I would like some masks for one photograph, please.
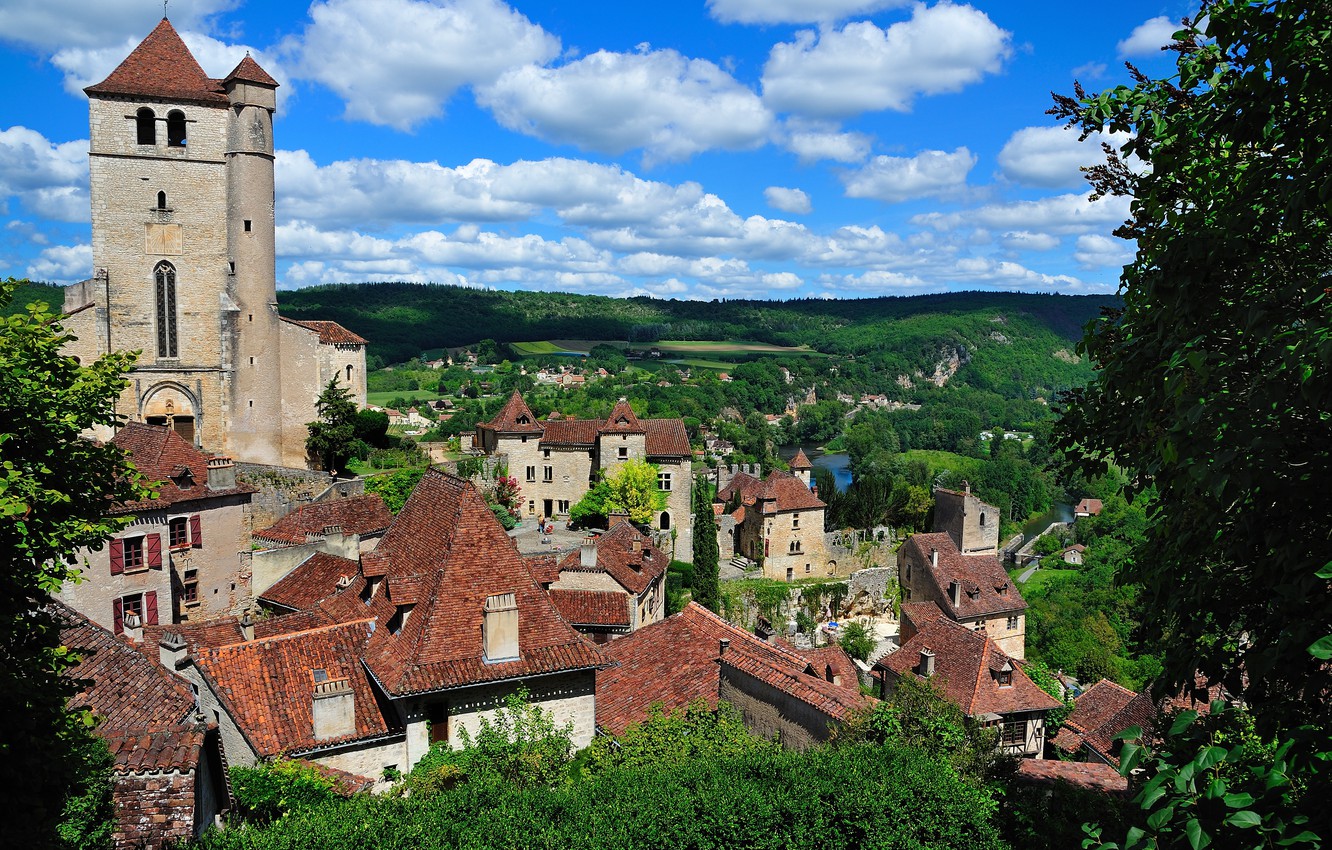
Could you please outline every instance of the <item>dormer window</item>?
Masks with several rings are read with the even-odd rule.
[[[530,424],[530,418],[524,414],[519,416],[516,420],[517,424],[521,425],[525,425]]]
[[[414,606],[413,604],[403,604],[397,606],[395,613],[390,619],[388,623],[388,628],[391,634],[396,635],[400,633],[404,627]]]
[[[1002,668],[996,671],[996,679],[1000,687],[1012,687],[1012,676],[1013,668],[1011,662],[1005,662]]]
[[[183,490],[192,488],[195,483],[191,470],[187,467],[178,467],[170,476],[172,481],[178,488]]]
[[[519,630],[518,611],[515,592],[489,596],[485,601],[482,631],[484,657],[489,664],[501,661],[516,660],[519,656]]]
[[[367,577],[365,584],[360,593],[360,597],[365,604],[369,605],[375,596],[382,582],[382,577]]]

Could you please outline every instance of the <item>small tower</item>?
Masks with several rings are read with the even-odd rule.
[[[796,454],[789,463],[791,472],[808,487],[811,485],[812,464],[801,448]]]

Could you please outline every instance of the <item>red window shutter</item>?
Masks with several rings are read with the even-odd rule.
[[[116,634],[122,634],[124,630],[123,619],[123,604],[120,598],[113,599],[113,632]]]
[[[149,568],[158,569],[162,568],[162,557],[161,534],[154,534],[146,536],[146,553]]]
[[[157,591],[147,591],[144,595],[144,621],[146,625],[158,625],[158,616]]]
[[[201,515],[192,515],[189,519],[191,542],[192,548],[202,548]]]
[[[118,538],[110,541],[110,574],[117,575],[124,573],[124,545],[123,540]],[[119,611],[119,602],[117,601],[117,611]]]

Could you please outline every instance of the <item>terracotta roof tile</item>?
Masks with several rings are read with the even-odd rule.
[[[748,497],[752,501],[757,495],[762,486],[762,481],[746,473],[741,472],[734,475],[727,485],[716,494],[715,501],[725,504],[730,502],[734,497],[739,496],[742,502]]]
[[[548,591],[556,609],[566,621],[575,626],[621,627],[627,629],[630,625],[629,598],[627,594],[613,591],[564,590],[552,589]]]
[[[591,448],[596,445],[598,433],[598,422],[594,420],[566,419],[548,419],[543,425],[544,432],[541,441],[541,446],[574,446]]]
[[[907,540],[899,557],[911,561],[933,587],[935,599],[943,610],[954,619],[965,619],[1027,609],[1027,604],[994,554],[974,555],[960,554],[948,533],[913,534]],[[950,584],[954,581],[961,583],[960,603],[954,607],[949,594]],[[938,566],[931,568],[931,550],[938,551]]]
[[[617,403],[608,420],[586,420],[551,417],[544,421],[538,420],[522,398],[516,390],[492,420],[477,425],[478,430],[488,430],[503,434],[540,434],[542,446],[568,446],[594,448],[600,434],[645,433],[645,450],[648,457],[691,457],[692,453],[686,430],[681,419],[638,419],[624,399]]]
[[[827,507],[802,480],[785,471],[775,470],[765,478],[757,496],[763,513],[767,513],[822,509]]]
[[[104,738],[114,760],[114,772],[121,774],[174,771],[186,772],[197,768],[207,729],[203,724],[187,721],[172,726],[130,729],[98,729],[97,734]]]
[[[581,562],[581,550],[576,550],[566,556],[560,564],[560,571],[585,572],[605,572],[629,592],[636,595],[640,594],[667,570],[670,557],[653,545],[652,541],[627,522],[619,522],[595,541],[596,562],[594,566],[584,567]],[[639,547],[638,551],[633,551],[635,542]]]
[[[945,695],[972,718],[991,713],[1002,715],[1020,711],[1052,710],[1062,704],[1034,684],[1018,665],[985,635],[944,617],[939,617],[916,624],[918,630],[899,650],[875,663],[875,670],[886,671],[891,678],[918,674],[921,651],[928,649],[936,654],[934,679],[939,681]],[[1001,685],[995,674],[1006,666],[1011,668],[1011,685]]]
[[[275,88],[280,85],[247,53],[238,65],[223,79],[223,83],[238,80]]]
[[[747,674],[837,720],[844,720],[848,714],[865,705],[869,700],[860,693],[832,683],[807,671],[805,664],[792,665],[788,659],[775,657],[766,652],[754,653],[750,644],[743,644],[738,648],[731,647],[720,659],[720,664]]]
[[[1081,748],[1086,734],[1098,730],[1118,713],[1135,697],[1135,693],[1107,679],[1102,679],[1074,699],[1074,707],[1055,739],[1055,744],[1064,750],[1071,752]],[[1106,737],[1113,737],[1117,730]]]
[[[260,595],[260,600],[280,607],[298,611],[309,608],[338,591],[340,580],[360,580],[358,562],[323,552],[317,552],[299,565]]]
[[[362,495],[306,505],[288,514],[272,526],[254,533],[253,537],[260,541],[289,545],[306,543],[311,537],[321,538],[326,528],[339,527],[345,533],[364,536],[382,532],[393,522],[393,515],[385,505],[381,497],[375,494]]]
[[[83,90],[90,95],[121,95],[225,105],[229,102],[218,81],[207,76],[165,16],[157,26],[106,79]]]
[[[316,332],[319,336],[320,344],[347,345],[367,345],[367,340],[348,330],[336,322],[321,320],[298,320],[285,317],[281,317],[284,322]]]
[[[1120,774],[1116,768],[1103,763],[1083,763],[1052,760],[1022,759],[1018,765],[1017,774],[1023,780],[1036,784],[1050,784],[1062,782],[1081,788],[1109,793],[1126,794],[1128,790],[1128,779]]]
[[[542,426],[525,402],[519,392],[514,391],[504,406],[494,418],[488,422],[478,424],[478,428],[490,429],[502,433],[542,433]]]
[[[1118,765],[1122,742],[1113,740],[1115,736],[1126,729],[1135,726],[1142,728],[1147,736],[1151,735],[1159,712],[1148,691],[1135,695],[1116,712],[1094,729],[1088,729],[1082,734],[1084,744],[1102,759],[1113,765]]]
[[[648,419],[640,421],[646,432],[645,451],[649,457],[692,457],[692,451],[683,421],[679,419]]]
[[[792,470],[811,469],[814,467],[801,447],[797,452],[795,456],[791,458],[788,465]]]
[[[522,555],[525,564],[537,582],[544,586],[556,582],[559,577],[559,570],[560,556],[553,553],[543,553],[541,554],[526,554]]]
[[[125,513],[167,507],[200,499],[254,493],[255,488],[244,485],[215,490],[208,488],[207,458],[171,428],[130,421],[122,426],[111,442],[129,455],[131,461],[147,481],[157,482],[158,498],[117,505],[111,513]]]
[[[611,413],[600,427],[602,433],[628,434],[633,433],[645,433],[646,430],[625,398],[620,398],[613,408]]]

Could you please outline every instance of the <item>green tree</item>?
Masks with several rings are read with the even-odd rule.
[[[606,504],[609,511],[626,513],[632,523],[649,525],[657,512],[666,507],[667,495],[658,487],[658,467],[642,460],[632,458],[622,463],[608,475],[605,482],[610,491]]]
[[[335,472],[344,465],[351,452],[352,443],[357,438],[357,406],[351,399],[349,389],[340,385],[336,373],[316,401],[317,420],[306,424],[309,430],[306,442],[307,453],[318,458],[326,471]]]
[[[711,759],[771,749],[778,745],[750,733],[738,710],[721,700],[713,711],[700,699],[667,714],[661,704],[650,706],[646,719],[631,725],[620,735],[595,738],[583,761],[583,768],[588,775],[619,768],[649,768],[668,769],[700,758]]]
[[[875,647],[875,641],[873,636],[863,624],[854,621],[844,624],[839,641],[840,646],[853,658],[866,662]]]
[[[719,611],[720,601],[719,551],[717,539],[717,527],[712,505],[712,488],[705,477],[701,476],[694,483],[693,569],[694,581],[692,591],[693,600],[713,611]]]
[[[611,497],[611,491],[609,485],[604,481],[599,481],[579,500],[570,507],[570,523],[575,528],[606,527],[610,511],[609,504]]]
[[[127,382],[122,374],[133,364],[134,354],[113,353],[85,365],[60,351],[71,338],[45,303],[34,303],[23,312],[0,318],[0,547],[0,729],[0,787],[7,787],[16,814],[0,824],[0,845],[48,848],[57,842],[56,827],[67,800],[86,796],[99,768],[89,753],[87,716],[67,711],[66,701],[76,687],[60,674],[73,663],[69,651],[59,644],[59,622],[47,603],[66,581],[75,581],[78,549],[98,549],[132,517],[103,515],[108,503],[144,498],[148,494],[119,448],[81,438],[88,428],[120,424],[115,405]],[[0,281],[0,304],[7,304],[21,280]]]
[[[425,467],[398,470],[390,474],[373,476],[365,478],[365,490],[369,493],[379,494],[390,511],[396,515],[400,510],[425,473]]]

